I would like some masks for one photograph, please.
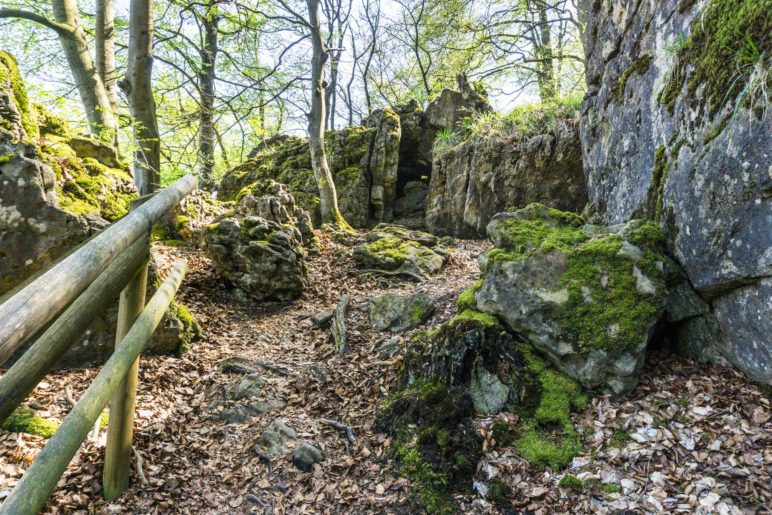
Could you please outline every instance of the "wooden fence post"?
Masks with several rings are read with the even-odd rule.
[[[103,475],[103,494],[105,499],[109,501],[116,499],[128,488],[129,482],[137,385],[139,364],[139,356],[132,365],[111,399],[105,460]],[[148,266],[146,262],[121,293],[120,297],[115,344],[117,348],[135,321],[143,311],[145,304]],[[132,211],[147,198],[141,198],[131,202]],[[148,249],[150,244],[148,239]]]

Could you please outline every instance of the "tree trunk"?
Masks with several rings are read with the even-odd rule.
[[[156,114],[156,109],[151,84],[153,59],[152,55],[153,27],[153,0],[130,0],[130,30],[128,63],[126,76],[119,84],[129,100],[129,105],[133,120],[135,141],[134,180],[140,195],[152,193],[160,188],[160,145]]]
[[[544,102],[555,99],[558,93],[555,75],[550,23],[549,23],[546,4],[542,4],[538,9],[539,22],[538,20],[539,43],[536,49],[536,55],[539,60],[538,67],[539,71],[538,76],[538,82],[540,98],[542,102]]]
[[[63,49],[78,90],[88,118],[92,134],[107,141],[113,141],[114,135],[117,131],[117,124],[108,95],[95,67],[89,49],[85,34],[81,25],[77,6],[73,0],[52,0],[52,8],[55,20],[61,24],[65,24],[73,28],[71,32],[57,31]]]
[[[207,189],[211,189],[214,185],[214,169],[215,163],[214,154],[216,139],[214,120],[215,85],[216,75],[216,62],[218,50],[218,28],[219,18],[216,4],[211,1],[203,18],[204,36],[204,43],[201,54],[201,68],[199,73],[200,105],[199,139],[200,175],[202,186]]]
[[[96,67],[105,89],[114,116],[118,117],[118,105],[117,84],[115,64],[115,42],[114,9],[113,0],[97,0],[96,4],[95,41]]]
[[[309,115],[309,141],[312,166],[320,195],[320,207],[322,222],[349,228],[347,224],[340,213],[337,202],[336,190],[332,175],[326,158],[324,138],[324,123],[326,116],[324,78],[324,67],[329,55],[322,40],[320,25],[320,6],[318,0],[307,0],[313,50],[312,63],[312,88],[311,111]]]

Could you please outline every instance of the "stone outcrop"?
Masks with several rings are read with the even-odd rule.
[[[269,194],[253,197],[254,189],[243,195],[235,211],[224,215],[208,226],[204,235],[206,252],[212,260],[215,270],[232,283],[243,294],[258,300],[269,299],[283,301],[299,298],[307,286],[307,273],[305,265],[306,250],[304,244],[308,245],[314,236],[309,224],[305,230],[299,222],[308,224],[308,214],[296,207],[294,199],[281,184],[272,182],[264,187]]]
[[[581,212],[587,202],[587,197],[579,137],[577,112],[570,108],[543,107],[543,112],[532,115],[544,121],[526,135],[520,133],[523,127],[515,127],[511,134],[491,135],[469,135],[461,142],[449,148],[435,148],[425,219],[427,229],[435,233],[467,238],[484,238],[487,224],[495,214],[508,209],[525,207],[528,203],[537,202],[565,211]]]
[[[525,338],[561,370],[587,388],[621,394],[630,391],[636,384],[646,348],[665,307],[666,296],[665,273],[665,258],[659,250],[659,230],[654,224],[635,221],[612,227],[585,225],[579,216],[533,204],[521,210],[497,214],[489,225],[488,232],[495,248],[480,257],[483,277],[465,299],[474,309],[497,317],[513,332]]]
[[[349,127],[338,131],[327,131],[325,144],[329,163],[335,183],[341,212],[346,220],[355,227],[366,227],[373,222],[390,221],[392,205],[395,199],[396,177],[400,136],[399,118],[390,108],[376,112],[360,126]],[[221,181],[218,193],[221,200],[239,200],[244,189],[252,188],[255,184],[273,180],[288,186],[299,207],[309,212],[315,225],[320,225],[318,189],[312,170],[307,138],[285,136],[273,138],[251,152],[248,161],[228,171]]]
[[[439,245],[439,240],[435,236],[419,231],[408,230],[401,226],[386,224],[379,224],[365,237],[369,242],[358,245],[353,252],[354,259],[360,268],[370,270],[403,272],[418,275],[431,275],[439,272],[447,262],[450,255],[448,250]]]
[[[23,282],[126,213],[131,199],[136,195],[128,166],[119,159],[115,149],[88,136],[78,134],[62,119],[46,111],[44,107],[29,104],[26,91],[12,57],[0,50],[0,296],[8,294]],[[113,351],[117,308],[115,304],[98,316],[75,345],[57,364],[57,368],[80,366],[104,361]],[[163,320],[148,346],[150,352],[175,354],[182,352],[196,335],[197,327],[185,306],[175,304]],[[5,363],[11,364],[18,354]]]
[[[772,385],[772,354],[769,337],[772,332],[772,306],[769,302],[769,279],[772,274],[772,195],[772,113],[761,90],[770,88],[769,60],[772,53],[772,40],[769,34],[769,3],[738,0],[676,1],[648,2],[636,0],[623,4],[606,0],[594,3],[587,29],[587,94],[583,107],[581,134],[590,200],[600,220],[613,224],[636,218],[655,218],[663,229],[671,251],[697,290],[711,303],[713,321],[690,322],[682,335],[695,335],[694,327],[713,328],[712,337],[699,330],[703,341],[716,341],[714,351],[696,353],[701,357],[730,362],[757,380]],[[752,40],[756,61],[742,60]],[[694,348],[696,342],[681,342],[683,347]]]

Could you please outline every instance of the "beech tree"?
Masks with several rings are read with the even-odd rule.
[[[126,76],[119,82],[119,86],[127,97],[132,117],[135,142],[134,167],[134,180],[140,195],[152,193],[160,187],[160,143],[156,115],[156,107],[152,89],[153,47],[154,24],[153,19],[153,0],[130,0],[130,20],[129,53]]]

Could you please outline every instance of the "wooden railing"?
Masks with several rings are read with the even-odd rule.
[[[0,424],[12,413],[74,343],[94,318],[120,294],[115,351],[0,507],[0,515],[34,514],[39,512],[107,403],[111,402],[103,480],[103,494],[107,500],[115,499],[128,488],[139,356],[173,299],[185,274],[186,262],[180,260],[146,305],[145,298],[151,229],[157,222],[195,188],[196,182],[192,176],[185,176],[161,192],[133,201],[131,212],[53,266],[0,305],[0,365],[38,333],[36,340],[0,379]]]

